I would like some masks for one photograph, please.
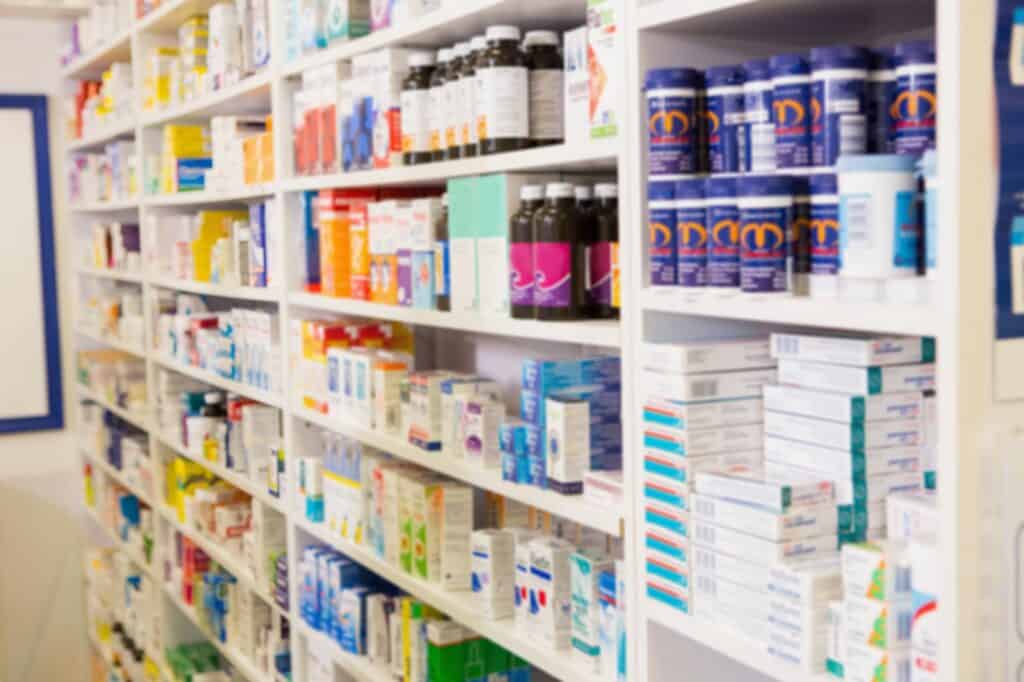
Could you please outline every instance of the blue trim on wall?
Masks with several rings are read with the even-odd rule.
[[[0,109],[27,109],[32,115],[36,181],[42,294],[42,312],[44,323],[46,359],[48,412],[44,415],[0,419],[0,434],[64,428],[64,418],[58,298],[56,276],[56,260],[54,235],[47,107],[47,97],[43,95],[0,95]]]

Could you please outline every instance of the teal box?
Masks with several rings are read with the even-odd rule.
[[[452,312],[478,312],[478,270],[477,255],[478,215],[477,178],[459,178],[449,180],[447,186],[449,214],[450,265],[451,289],[450,300]]]

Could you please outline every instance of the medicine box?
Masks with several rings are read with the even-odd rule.
[[[780,359],[778,366],[778,383],[791,384],[809,388],[847,393],[872,395],[934,389],[935,367],[932,363],[892,366],[853,367],[810,362],[801,360]]]
[[[514,601],[515,577],[514,559],[515,555],[515,537],[510,531],[496,529],[474,530],[471,535],[471,559],[472,571],[471,584],[475,603],[485,617],[493,619],[500,619],[514,617]]]
[[[692,485],[668,477],[646,472],[643,481],[643,490],[645,501],[654,502],[682,511],[689,510]]]
[[[449,229],[450,302],[452,312],[474,312],[478,310],[477,239],[475,178],[457,178],[448,180],[447,188],[449,215],[448,221]]]
[[[886,651],[872,647],[857,644],[847,641],[843,663],[843,682],[911,682],[911,653],[909,649],[904,651]]]
[[[743,556],[750,561],[764,564],[787,563],[815,558],[828,558],[838,551],[838,539],[836,534],[827,535],[786,542],[774,542],[710,523],[695,517],[692,520],[693,542],[711,549]]]
[[[920,471],[920,448],[916,446],[885,448],[873,448],[860,452],[823,447],[814,444],[789,440],[766,434],[764,441],[764,456],[766,460],[846,480],[860,480],[870,477],[901,472]]]
[[[527,633],[531,627],[533,616],[531,612],[529,598],[530,594],[531,576],[530,568],[531,560],[531,552],[530,543],[542,536],[540,532],[527,529],[509,529],[514,538],[515,586],[514,598],[515,624],[518,629]]]
[[[643,343],[641,364],[643,368],[662,372],[686,374],[767,368],[774,367],[776,363],[770,355],[769,338],[757,338],[669,344],[665,343]]]
[[[788,632],[783,628],[769,629],[764,644],[764,650],[767,655],[783,663],[812,676],[819,676],[825,673],[825,659],[828,647],[827,622],[813,634],[797,637]]]
[[[531,624],[530,634],[544,643],[550,648],[560,650],[569,648],[571,637],[571,574],[570,559],[575,550],[571,543],[559,538],[546,537],[533,540],[530,544],[530,566],[531,580],[529,600],[530,611],[534,618]]]
[[[643,445],[646,451],[657,451],[681,457],[696,458],[732,451],[758,449],[762,446],[763,428],[760,423],[738,426],[713,427],[708,429],[690,429],[678,430],[673,428],[650,425],[645,426],[643,436]]]
[[[696,477],[695,491],[700,494],[746,504],[760,506],[773,511],[784,512],[794,507],[828,504],[835,500],[833,482],[812,476],[801,477],[778,475],[773,476],[747,475],[733,475],[711,472],[701,472]]]
[[[763,508],[695,494],[692,499],[691,514],[695,518],[777,542],[784,542],[822,535],[837,534],[839,530],[837,506],[833,504],[793,508],[782,514]]]
[[[589,79],[587,26],[583,26],[563,33],[564,91],[564,121],[565,143],[583,142],[589,139]]]
[[[546,474],[549,488],[563,494],[582,494],[583,476],[590,468],[591,449],[590,444],[590,419],[588,402],[582,400],[549,398],[546,402],[546,453],[547,457]]]
[[[645,591],[648,598],[664,604],[681,613],[688,615],[691,611],[691,597],[689,588],[683,589],[652,576],[648,575],[645,581]]]
[[[501,401],[482,396],[465,397],[465,408],[462,417],[464,424],[464,438],[462,450],[464,457],[468,463],[483,469],[498,469],[501,464],[501,454],[498,438],[499,427],[505,416],[505,407]]]
[[[842,550],[842,567],[843,581],[846,598],[864,598],[879,601],[892,601],[909,597],[911,588],[911,580],[909,560],[903,544],[895,541],[873,543],[845,544]]]
[[[922,490],[917,492],[891,494],[885,501],[887,518],[886,525],[889,537],[894,540],[913,540],[929,542],[935,542],[938,537],[940,521],[935,490]]]
[[[442,417],[441,392],[442,382],[452,377],[451,373],[443,371],[413,372],[409,379],[409,423],[407,429],[409,442],[427,450],[439,450],[441,446]]]
[[[662,399],[689,403],[744,398],[761,398],[763,385],[777,382],[777,374],[775,368],[770,369],[748,370],[733,372],[720,372],[694,375],[672,374],[646,369],[642,371],[642,380],[649,396],[657,396]]]
[[[764,432],[769,435],[862,454],[866,449],[908,446],[918,446],[923,440],[921,421],[916,418],[862,423],[850,423],[836,422],[770,410],[766,409],[764,417]]]
[[[425,489],[427,509],[423,527],[414,528],[415,536],[422,537],[426,547],[426,573],[418,569],[414,573],[449,590],[464,590],[471,587],[468,539],[472,528],[473,498],[472,488],[451,482],[438,482],[430,485]]]
[[[906,649],[911,644],[911,628],[913,616],[913,606],[909,595],[902,599],[885,601],[866,599],[847,595],[844,600],[844,620],[847,642],[856,645],[866,645],[883,650]]]
[[[624,0],[587,0],[588,32],[588,51],[590,134],[591,139],[601,139],[618,136],[621,115],[620,106],[624,95],[623,76],[624,33],[622,27]]]
[[[441,413],[442,417],[441,450],[444,455],[460,458],[464,456],[462,444],[457,441],[457,434],[463,418],[461,408],[465,406],[465,402],[459,403],[457,410],[456,399],[461,396],[470,396],[477,394],[497,400],[500,396],[500,388],[497,383],[481,377],[466,375],[452,375],[441,382]]]
[[[715,427],[760,423],[763,419],[762,402],[761,398],[752,398],[692,403],[680,403],[649,396],[644,402],[643,417],[644,423],[678,429],[703,429]]]
[[[521,382],[523,391],[534,391],[543,396],[555,391],[581,385],[597,384],[607,386],[617,386],[621,384],[621,359],[617,356],[596,356],[577,360],[563,360],[529,359],[523,361]]]
[[[773,631],[785,631],[798,640],[811,641],[818,639],[820,631],[824,629],[827,617],[827,600],[800,602],[774,600],[772,596],[757,592],[740,583],[733,583],[721,578],[707,575],[695,568],[693,587],[694,600],[699,612],[703,612],[709,601],[719,610],[734,614],[745,613],[747,619],[762,621],[766,627],[763,631],[766,640]]]
[[[644,503],[644,520],[647,525],[661,532],[667,533],[684,540],[689,538],[689,514],[678,507],[664,504],[654,500],[646,499]]]
[[[862,367],[935,362],[935,340],[929,337],[884,337],[860,339],[852,338],[814,336],[795,334],[773,333],[771,337],[771,352],[773,357],[779,359],[792,359],[832,364]]]
[[[574,657],[581,662],[585,669],[595,674],[600,673],[600,576],[602,572],[614,570],[614,562],[611,558],[590,552],[580,551],[571,556],[571,599],[572,607],[571,628],[572,632],[571,641]]]
[[[764,385],[764,404],[766,410],[794,414],[847,423],[858,423],[919,418],[922,414],[923,400],[922,393],[916,391],[871,395],[853,395],[781,385]]]

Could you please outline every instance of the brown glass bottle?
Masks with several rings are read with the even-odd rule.
[[[430,89],[431,77],[434,70],[434,56],[429,53],[414,53],[409,57],[410,72],[402,83],[401,100],[401,118],[403,161],[407,166],[430,162],[432,158],[430,147]]]
[[[510,219],[509,260],[510,282],[510,303],[511,317],[519,319],[532,319],[536,317],[536,308],[534,299],[535,276],[533,223],[536,212],[542,208],[544,188],[539,185],[524,185],[520,191],[521,202],[519,209]]]
[[[595,186],[596,199],[594,209],[593,232],[585,239],[587,246],[586,308],[588,317],[605,319],[618,317],[618,310],[612,306],[613,276],[613,255],[618,249],[619,235],[617,193],[617,185],[610,183],[600,183]]]
[[[482,154],[493,154],[524,149],[529,146],[529,90],[526,57],[519,47],[520,33],[518,28],[511,26],[491,26],[486,30],[487,48],[484,53],[483,66],[477,71],[482,87],[481,98],[482,110],[478,115],[483,117],[478,130],[481,138],[480,149]]]
[[[534,252],[535,286],[534,301],[537,308],[537,320],[574,320],[580,318],[584,300],[585,280],[585,247],[580,238],[579,227],[579,214],[576,208],[571,183],[552,183],[547,185],[544,209],[534,215]]]
[[[443,194],[442,199],[442,209],[434,224],[434,252],[435,302],[437,310],[446,312],[451,310],[450,244],[448,218],[448,194]]]
[[[469,52],[463,57],[460,79],[462,109],[463,117],[461,123],[460,141],[463,158],[474,157],[478,155],[478,136],[477,131],[478,115],[479,85],[477,77],[477,63],[481,55],[486,49],[486,38],[482,36],[476,36],[470,42]]]
[[[532,146],[537,146],[562,143],[564,136],[564,69],[563,60],[559,50],[559,38],[557,33],[552,31],[530,31],[524,36],[523,47],[526,54],[529,71],[529,120],[530,142]]]
[[[442,161],[445,157],[444,139],[446,120],[445,93],[445,86],[448,76],[447,67],[451,57],[451,49],[443,48],[437,52],[436,66],[431,76],[430,85],[430,138],[431,160],[436,161]]]
[[[456,160],[460,158],[462,149],[459,140],[459,134],[461,114],[460,96],[461,92],[460,81],[464,55],[468,52],[468,43],[459,43],[451,49],[451,58],[447,65],[447,73],[443,92],[444,102],[444,134],[442,144],[445,160]]]

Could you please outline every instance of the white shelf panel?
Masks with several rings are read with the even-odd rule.
[[[929,306],[888,303],[856,303],[800,297],[785,297],[773,298],[738,294],[727,298],[708,292],[689,294],[676,287],[649,287],[641,293],[642,310],[682,315],[688,315],[854,331],[914,335],[934,335],[938,332],[939,314]]]
[[[108,143],[118,138],[134,136],[136,121],[132,118],[128,120],[106,125],[101,131],[69,142],[66,146],[66,152],[70,153],[90,151],[101,148]]]
[[[368,36],[336,44],[320,51],[303,56],[285,65],[284,72],[285,76],[294,76],[309,68],[352,58],[356,55],[389,46],[404,46],[435,47],[446,46],[483,33],[488,25],[513,24],[525,30],[532,29],[571,28],[585,24],[585,2],[581,0],[551,2],[547,0],[463,0],[459,2],[448,3],[442,8],[406,25],[375,32]]]
[[[140,429],[148,432],[149,428],[147,416],[125,408],[116,405],[112,402],[89,388],[81,384],[77,384],[78,388],[78,394],[81,399],[89,400],[97,404]]]
[[[282,401],[278,395],[259,389],[255,387],[218,376],[214,372],[186,365],[177,361],[163,356],[157,352],[149,354],[152,360],[165,368],[191,377],[202,382],[262,403],[268,405],[280,408]]]
[[[275,288],[245,287],[223,285],[183,280],[167,277],[159,277],[149,280],[153,285],[162,288],[204,295],[242,300],[268,302],[279,302],[280,295],[279,290]]]
[[[138,211],[140,204],[139,198],[96,202],[74,203],[70,204],[70,211],[77,213],[92,213],[117,212]]]
[[[315,630],[299,617],[292,624],[293,629],[297,625],[298,631],[308,640],[313,640],[318,642],[322,648],[330,651],[334,665],[341,669],[356,682],[393,682],[394,678],[388,668],[371,663],[367,657],[355,655],[343,650],[338,643],[320,631]]]
[[[138,498],[148,506],[153,506],[151,494],[139,486],[127,480],[121,471],[115,468],[100,455],[93,452],[88,448],[81,446],[80,451],[89,461],[127,490]]]
[[[569,496],[527,485],[522,485],[502,480],[500,469],[486,470],[475,467],[454,458],[442,456],[440,452],[423,450],[398,437],[343,422],[307,409],[295,408],[293,414],[323,428],[346,435],[391,454],[398,458],[447,476],[481,489],[491,491],[546,512],[554,514],[614,536],[620,536],[622,524],[621,510],[598,507],[583,500],[582,496]]]
[[[353,299],[338,298],[306,293],[294,293],[289,295],[289,304],[327,312],[400,322],[411,324],[483,334],[612,348],[621,346],[620,327],[618,321],[599,321],[549,322],[533,320],[524,320],[501,316],[487,316],[470,313],[446,312],[380,304]]]
[[[77,79],[97,76],[111,64],[115,62],[126,62],[131,60],[131,36],[133,27],[129,26],[111,39],[77,58],[61,69],[62,78]]]
[[[216,541],[209,538],[196,530],[189,528],[177,520],[175,511],[164,504],[160,503],[154,507],[159,508],[161,516],[176,530],[194,542],[214,561],[235,577],[239,583],[267,604],[276,615],[288,618],[290,615],[278,605],[270,594],[259,586],[251,572],[242,564],[242,560],[218,545]]]
[[[148,207],[162,207],[215,205],[253,201],[272,196],[275,190],[272,183],[254,185],[238,191],[223,193],[212,192],[208,190],[200,191],[179,192],[172,194],[162,194],[146,196],[143,203]]]
[[[210,92],[192,100],[159,111],[144,113],[141,125],[148,127],[157,126],[182,120],[205,120],[218,115],[251,114],[266,114],[270,108],[271,73],[269,69],[265,69],[230,86]]]
[[[331,535],[323,524],[315,524],[296,514],[298,527],[321,541],[334,547],[353,560],[413,595],[450,616],[454,620],[496,643],[558,679],[574,682],[600,682],[606,678],[583,669],[568,649],[559,651],[553,650],[516,629],[512,619],[496,620],[481,617],[479,607],[475,602],[470,591],[452,592],[414,578],[397,568],[379,559],[367,548],[343,541]]]
[[[18,19],[67,19],[82,15],[88,12],[90,5],[86,3],[40,2],[22,1],[24,2],[0,2],[0,17]]]
[[[144,349],[120,340],[103,335],[91,330],[83,328],[79,328],[75,331],[80,335],[96,343],[108,346],[115,349],[137,356],[143,360],[146,355]]]
[[[143,275],[140,273],[131,272],[123,270],[83,267],[79,267],[78,272],[80,275],[125,282],[139,283],[143,283]]]
[[[575,144],[560,144],[513,152],[475,157],[467,159],[399,167],[379,170],[357,171],[318,176],[286,178],[281,184],[284,191],[300,191],[330,188],[352,188],[402,185],[443,186],[446,179],[494,173],[531,171],[536,172],[565,171],[614,173],[617,167],[617,157],[620,140],[613,139]]]
[[[741,634],[696,616],[683,614],[663,604],[644,597],[643,608],[650,620],[676,633],[689,638],[741,664],[749,667],[761,674],[782,682],[835,682],[835,678],[826,673],[816,674],[806,672],[797,667],[784,663],[763,652],[761,645]]]
[[[92,520],[107,536],[110,541],[118,550],[126,555],[135,565],[152,579],[157,582],[156,572],[153,567],[146,562],[141,552],[135,550],[120,539],[113,530],[108,527],[101,519],[95,509],[91,507],[86,507],[86,513]]]
[[[186,20],[197,14],[207,14],[209,10],[219,0],[171,0],[162,3],[155,9],[141,18],[136,20],[136,26],[139,33],[175,33],[180,25]]]
[[[177,439],[162,432],[157,432],[157,439],[176,453],[202,466],[223,480],[278,512],[284,515],[285,511],[284,501],[279,498],[273,496],[257,481],[240,472],[232,470],[218,463],[207,460],[192,453]]]
[[[250,682],[274,682],[273,676],[262,673],[242,652],[235,647],[229,646],[219,640],[203,628],[192,606],[186,604],[172,584],[164,584],[163,589],[168,598],[187,619],[191,621],[198,631],[206,637],[226,660]]]

